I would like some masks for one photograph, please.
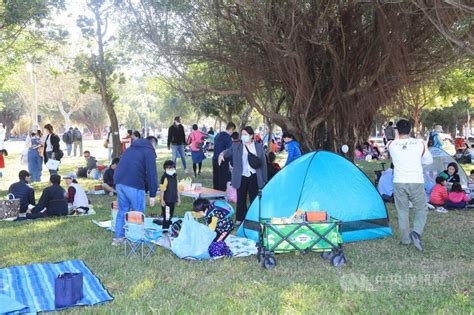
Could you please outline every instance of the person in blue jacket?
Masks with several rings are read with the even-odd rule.
[[[289,165],[292,162],[301,156],[301,151],[299,143],[297,142],[292,134],[288,132],[284,132],[282,136],[283,139],[286,145],[286,148],[288,152],[288,155],[287,160],[285,166]]]
[[[236,128],[235,124],[233,122],[229,122],[226,127],[226,130],[219,133],[215,136],[214,141],[213,166],[213,188],[217,190],[225,191],[227,187],[227,182],[230,181],[231,176],[230,175],[229,161],[225,161],[219,165],[218,160],[219,154],[232,146],[232,140],[231,136]]]
[[[8,193],[13,195],[14,199],[20,199],[20,213],[25,213],[28,209],[28,205],[36,205],[35,198],[35,193],[33,188],[29,184],[31,178],[31,174],[25,170],[21,170],[19,173],[19,182],[13,183],[9,188]]]
[[[149,206],[154,208],[158,185],[155,148],[157,141],[155,137],[150,136],[145,139],[137,139],[132,142],[130,147],[124,152],[114,173],[114,180],[116,187],[118,202],[118,211],[116,219],[115,232],[115,237],[112,244],[118,245],[123,243],[125,234],[124,228],[125,222],[125,215],[129,210],[145,212],[145,196],[146,186],[149,190]]]

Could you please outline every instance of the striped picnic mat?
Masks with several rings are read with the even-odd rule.
[[[15,310],[19,313],[35,313],[43,311],[51,311],[55,310],[54,295],[54,288],[55,278],[60,274],[67,272],[83,272],[83,292],[84,298],[77,303],[76,306],[93,305],[113,300],[113,298],[103,286],[99,280],[85,264],[82,260],[69,260],[56,263],[43,263],[12,267],[0,269],[0,295],[2,294],[27,307],[21,310]],[[4,314],[3,310],[11,311],[10,305],[2,305],[2,299],[0,299],[0,314]]]

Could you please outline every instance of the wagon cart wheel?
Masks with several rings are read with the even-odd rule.
[[[276,259],[272,256],[266,256],[263,261],[263,264],[262,264],[265,269],[273,269],[276,265],[277,264]]]
[[[329,260],[333,258],[335,254],[333,251],[326,251],[321,253],[321,257],[326,260]]]
[[[346,259],[344,253],[341,252],[333,257],[332,256],[331,263],[334,267],[338,267],[342,266],[346,263]]]

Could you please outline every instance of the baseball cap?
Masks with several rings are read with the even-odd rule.
[[[77,178],[76,174],[71,172],[72,173],[69,173],[63,176],[62,178],[65,179],[77,179]]]

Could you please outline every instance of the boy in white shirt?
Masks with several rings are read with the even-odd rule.
[[[394,165],[394,196],[398,217],[398,222],[401,241],[401,244],[408,245],[413,241],[414,245],[420,251],[424,250],[421,238],[425,224],[428,210],[424,188],[424,177],[422,164],[431,164],[433,159],[423,140],[410,137],[411,124],[408,120],[402,119],[397,122],[398,138],[388,144],[388,149]],[[415,214],[412,231],[410,233],[409,214],[409,201],[413,204]]]

